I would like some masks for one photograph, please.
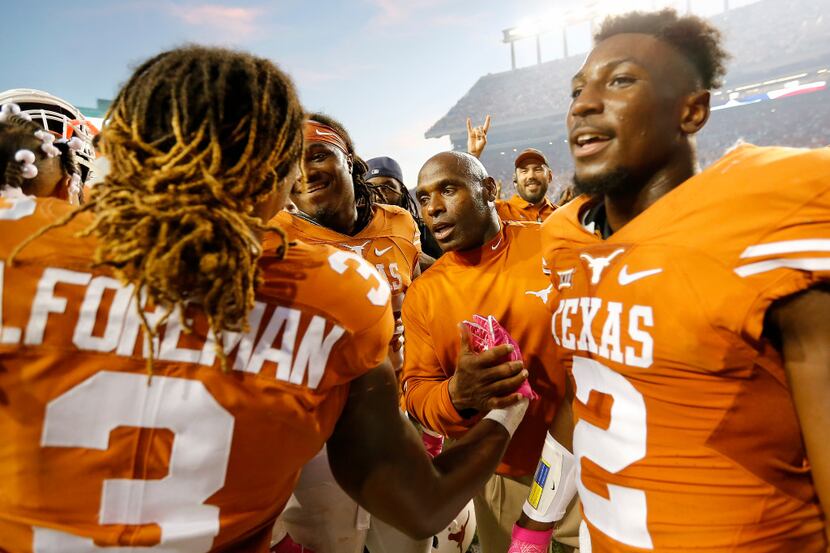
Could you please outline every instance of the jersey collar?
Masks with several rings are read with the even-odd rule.
[[[498,232],[488,241],[480,247],[469,250],[450,252],[444,255],[450,255],[452,259],[463,265],[474,266],[498,257],[506,250],[509,242],[509,237],[507,231],[508,224],[499,220],[500,227]]]

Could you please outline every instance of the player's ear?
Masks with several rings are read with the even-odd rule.
[[[495,181],[492,177],[488,176],[482,182],[482,187],[485,200],[492,202],[496,201],[497,196],[496,192],[497,188],[497,185]]]
[[[69,201],[71,193],[71,175],[64,175],[59,181],[54,193],[62,199]]]
[[[710,112],[710,92],[707,90],[698,90],[686,96],[681,114],[680,128],[683,133],[691,136],[701,130],[708,120]]]

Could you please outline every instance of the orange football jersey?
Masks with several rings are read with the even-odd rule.
[[[364,258],[386,276],[392,291],[392,306],[395,320],[399,322],[401,309],[406,292],[419,270],[420,244],[420,232],[411,214],[403,208],[381,204],[375,204],[373,217],[367,226],[354,236],[345,235],[310,221],[301,214],[282,211],[271,222],[286,230],[291,239],[299,239],[310,244],[326,244],[346,251],[350,251]],[[390,357],[396,369],[400,368],[400,353],[397,344],[393,344]],[[402,333],[403,329],[398,325],[396,336]]]
[[[463,252],[448,252],[413,283],[404,302],[403,319],[407,340],[403,374],[404,396],[407,411],[428,428],[451,437],[458,437],[468,430],[479,418],[464,419],[455,409],[449,397],[448,380],[454,373],[460,347],[459,322],[473,319],[473,315],[494,316],[519,344],[532,388],[544,399],[532,401],[496,472],[503,475],[520,476],[532,474],[559,401],[564,393],[565,374],[549,346],[550,315],[545,304],[552,287],[542,267],[539,223],[504,223],[498,235],[479,249]]]
[[[331,433],[346,401],[349,382],[384,360],[393,330],[388,284],[376,270],[359,257],[333,248],[297,244],[282,261],[267,253],[261,258],[264,280],[249,318],[250,331],[223,335],[230,369],[221,371],[204,317],[194,309],[184,314],[193,330],[189,335],[175,315],[159,331],[153,375],[149,377],[144,363],[148,350],[133,303],[132,288],[91,267],[94,240],[74,237],[91,221],[84,214],[68,226],[52,230],[26,247],[12,266],[0,262],[0,329],[0,550],[18,553],[63,553],[71,551],[267,551],[273,522],[288,498],[303,464],[319,451]],[[12,246],[72,208],[60,201],[25,198],[0,202],[0,259],[6,260]],[[158,310],[146,313],[152,324],[162,313]]]
[[[542,203],[537,206],[530,203],[517,194],[516,194],[508,200],[497,200],[495,202],[498,215],[504,221],[530,221],[543,222],[551,215],[556,208],[548,198],[543,198]]]
[[[593,201],[582,196],[554,213],[543,226],[543,244],[554,287],[550,303],[554,349],[574,380],[574,450],[580,472],[578,489],[594,552],[688,551],[824,553],[827,549],[821,514],[782,360],[762,334],[765,313],[773,301],[830,279],[830,149],[806,150],[742,146],[673,190],[604,241],[584,218]]]
[[[355,253],[368,261],[387,277],[393,293],[393,310],[399,312],[406,291],[411,283],[418,265],[420,250],[420,235],[417,225],[409,212],[400,207],[380,204],[373,206],[374,216],[367,226],[354,236],[345,235],[315,223],[298,214],[282,211],[271,221],[285,229],[291,239],[299,239],[310,244],[324,244]]]

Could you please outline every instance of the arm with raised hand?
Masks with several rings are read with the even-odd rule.
[[[329,459],[333,474],[344,490],[368,511],[415,538],[424,538],[435,534],[448,524],[493,473],[506,449],[511,435],[521,421],[527,406],[527,400],[523,399],[504,409],[496,409],[472,428],[452,447],[432,460],[427,456],[420,438],[398,409],[396,398],[397,383],[389,365],[385,363],[351,383],[348,400],[328,444]]]

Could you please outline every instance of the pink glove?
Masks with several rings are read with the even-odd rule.
[[[508,361],[523,361],[521,352],[517,343],[493,316],[483,317],[474,314],[473,322],[467,321],[462,322],[470,330],[472,350],[478,353],[488,350],[498,345],[509,344],[513,345],[513,351],[509,354]],[[525,380],[516,391],[531,401],[539,397],[531,388],[528,380]]]
[[[547,553],[552,536],[553,530],[541,531],[528,530],[515,525],[513,527],[511,543],[507,553]]]

